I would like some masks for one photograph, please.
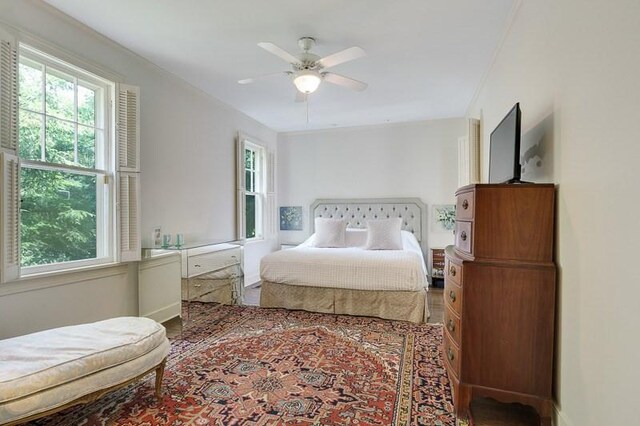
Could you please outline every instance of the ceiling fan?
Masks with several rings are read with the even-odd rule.
[[[322,58],[310,52],[317,42],[313,37],[303,37],[298,40],[298,44],[302,51],[296,56],[270,42],[261,42],[257,45],[290,63],[293,70],[274,73],[246,79],[239,80],[238,84],[248,84],[263,79],[282,75],[286,75],[293,78],[293,82],[297,90],[296,101],[304,101],[308,95],[314,92],[323,80],[331,83],[349,88],[356,91],[364,91],[367,87],[366,83],[334,73],[325,71],[325,69],[356,59],[366,55],[365,51],[359,47],[352,47]]]

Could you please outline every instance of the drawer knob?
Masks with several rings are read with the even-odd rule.
[[[198,264],[195,264],[194,267],[199,268],[202,266]]]
[[[451,264],[449,271],[451,276],[456,276],[456,268],[452,265]]]
[[[452,350],[450,349],[452,348],[448,348],[447,352],[447,356],[450,361],[453,361],[455,357],[454,358],[454,354]]]
[[[449,297],[452,302],[455,302],[456,300],[456,295],[455,291],[451,290],[449,293]]]
[[[460,237],[462,241],[466,241],[467,239],[467,235],[465,231],[462,231],[460,235]]]
[[[463,200],[462,205],[463,209],[468,209],[469,205],[468,200],[464,199],[466,200]]]
[[[454,323],[450,318],[447,323],[447,328],[450,332],[454,332],[455,328],[455,324]]]

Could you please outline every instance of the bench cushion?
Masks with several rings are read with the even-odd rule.
[[[160,364],[167,356],[171,347],[168,341],[146,354],[129,362],[68,382],[62,385],[29,395],[19,399],[0,404],[0,424],[15,421],[62,407],[69,403],[94,392],[113,387],[132,379]]]
[[[4,403],[64,384],[112,367],[131,361],[152,351],[167,341],[164,327],[151,319],[136,317],[121,317],[93,323],[59,328],[0,341],[0,403]]]

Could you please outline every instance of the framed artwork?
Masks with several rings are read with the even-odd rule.
[[[159,226],[154,226],[152,230],[152,247],[156,248],[160,248],[162,245],[162,234],[161,227]]]
[[[286,207],[280,207],[280,230],[288,231],[291,230],[303,230],[303,225],[302,206],[288,206]]]
[[[433,205],[431,227],[432,231],[439,232],[449,232],[454,230],[455,224],[455,205],[451,204],[446,204],[442,205]]]

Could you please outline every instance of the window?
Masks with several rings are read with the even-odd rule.
[[[245,142],[244,156],[245,170],[245,229],[247,239],[256,238],[262,238],[263,234],[262,229],[263,226],[262,217],[264,201],[264,156],[262,148],[252,144]]]
[[[263,239],[268,240],[274,238],[277,234],[277,230],[275,182],[275,153],[267,148],[267,145],[243,134],[238,134],[236,153],[237,189],[237,218],[236,222],[237,230],[237,236],[238,240],[253,239]]]
[[[24,34],[19,35],[0,25],[0,283],[15,281],[22,276],[119,261],[124,262],[141,260],[140,229],[140,170],[139,165],[140,131],[139,88],[121,83],[113,83],[115,78],[103,78],[113,74]],[[50,52],[66,58],[68,62],[55,58]],[[22,44],[19,39],[44,49]]]
[[[20,159],[20,266],[25,274],[76,266],[113,261],[114,257],[113,240],[112,184],[114,176],[112,133],[108,130],[112,115],[110,104],[114,84],[25,46],[21,46],[19,52],[18,155]]]

